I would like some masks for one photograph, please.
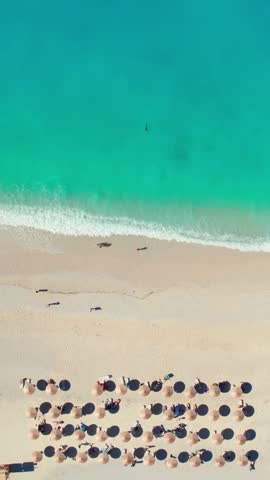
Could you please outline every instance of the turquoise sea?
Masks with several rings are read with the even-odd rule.
[[[152,237],[209,243],[250,250],[270,250],[270,2],[265,0],[175,0],[168,2],[158,0],[53,0],[10,0],[1,4],[0,53],[0,225],[25,225],[69,234],[108,235],[113,233],[142,234]]]

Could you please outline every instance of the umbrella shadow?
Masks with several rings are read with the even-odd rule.
[[[71,436],[74,432],[75,429],[73,425],[72,424],[68,424],[63,427],[62,432],[63,436]]]
[[[221,405],[219,408],[219,414],[224,417],[228,416],[230,414],[231,410],[229,406],[227,405]]]
[[[154,452],[154,456],[158,459],[157,460],[163,461],[166,460],[168,454],[166,450],[164,449],[158,449],[158,450]]]
[[[257,460],[259,457],[259,453],[255,450],[251,450],[247,452],[246,455],[249,461],[253,462]]]
[[[71,387],[71,385],[70,381],[66,379],[62,379],[59,383],[59,387],[61,391],[69,391]]]
[[[161,403],[156,403],[153,405],[151,405],[151,410],[154,415],[158,415],[162,413],[163,407]]]
[[[224,451],[223,457],[226,462],[232,462],[234,461],[236,457],[235,452],[231,451],[226,451],[225,453]]]
[[[189,453],[187,452],[180,452],[178,456],[178,461],[181,463],[187,463],[189,460]]]
[[[97,430],[97,426],[96,424],[92,424],[88,426],[87,429],[87,433],[89,436],[93,436],[96,435]]]
[[[52,431],[52,425],[48,423],[44,423],[46,424],[42,425],[42,431],[40,431],[41,434],[46,436],[50,434]]]
[[[207,392],[208,390],[208,389],[207,385],[203,382],[200,382],[196,384],[195,383],[194,387],[197,393],[199,394],[203,394]]]
[[[138,447],[134,449],[134,457],[139,458],[137,459],[141,459],[143,458],[145,453],[145,449],[142,447]]]
[[[119,412],[120,406],[119,404],[115,404],[113,405],[109,408],[106,410],[111,414],[115,414]]]
[[[115,447],[111,448],[108,452],[109,456],[114,459],[119,459],[121,455],[121,450],[119,449],[120,448]]]
[[[138,438],[142,435],[143,431],[142,427],[139,425],[135,427],[133,427],[130,431],[130,432],[134,438]]]
[[[156,392],[157,392],[161,391],[163,384],[163,383],[156,380],[157,381],[153,381],[150,386],[151,391]]]
[[[221,393],[228,393],[231,389],[231,385],[229,381],[221,381],[223,382],[219,382],[218,386],[219,386]]]
[[[200,439],[205,440],[203,439],[208,439],[210,435],[210,431],[206,428],[201,428],[198,432],[198,437],[199,435]]]
[[[110,427],[106,430],[106,432],[108,436],[109,437],[113,438],[117,436],[119,434],[120,430],[120,428],[116,425],[114,425]]]
[[[137,391],[139,389],[140,385],[140,381],[136,379],[133,379],[129,380],[128,384],[128,388],[132,391]]]
[[[248,382],[244,382],[241,384],[241,388],[243,392],[243,394],[249,394],[252,390],[252,384]]]
[[[115,382],[111,380],[109,380],[105,382],[104,386],[105,388],[103,389],[109,392],[113,392],[115,390],[116,386]]]
[[[246,417],[250,417],[254,415],[255,411],[254,407],[251,405],[245,405],[247,406],[243,407],[243,412]]]
[[[206,449],[201,452],[200,457],[203,462],[209,462],[211,461],[213,457],[213,453],[209,450],[206,450]]]
[[[204,416],[208,414],[209,408],[206,404],[203,404],[199,405],[196,409],[196,411],[199,416]]]
[[[97,458],[99,454],[99,448],[95,447],[91,447],[87,450],[89,451],[87,452],[90,458]]]
[[[64,403],[62,407],[61,414],[70,414],[71,411],[74,405],[70,402],[65,402],[67,403]]]
[[[44,403],[40,404],[39,409],[42,414],[47,414],[52,406],[53,405],[49,402],[42,402]]]
[[[256,431],[252,429],[249,429],[244,432],[244,435],[247,441],[251,441],[255,439],[256,437]]]
[[[75,458],[77,454],[78,453],[76,448],[72,446],[71,446],[66,449],[64,453],[65,453],[66,457],[71,458]]]
[[[230,428],[225,428],[227,429],[223,429],[221,432],[222,435],[225,440],[231,440],[234,436],[234,431]]]
[[[180,381],[176,381],[178,382],[175,382],[174,387],[173,386],[175,393],[183,393],[186,387],[184,383],[185,382]]]
[[[39,379],[37,382],[36,386],[38,390],[43,391],[45,391],[48,383],[47,382],[47,381],[43,379]]]
[[[175,436],[180,439],[182,439],[186,437],[187,436],[187,432],[186,428],[181,428],[179,427],[174,430],[174,432]]]
[[[45,447],[44,451],[44,455],[49,458],[53,457],[55,453],[55,448],[52,446],[48,446],[46,447]]]
[[[95,409],[95,405],[94,404],[89,402],[90,403],[85,404],[82,408],[82,414],[83,416],[92,414],[93,413]]]

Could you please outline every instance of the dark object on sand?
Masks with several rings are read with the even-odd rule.
[[[96,245],[100,248],[106,247],[110,247],[112,244],[113,243],[106,242],[102,242],[100,243],[99,243]]]
[[[98,306],[96,307],[92,307],[90,308],[90,312],[95,311],[101,311],[102,309],[103,308]]]
[[[47,304],[48,307],[56,305],[60,305],[60,302],[58,301],[56,302],[54,302]]]
[[[144,246],[146,247],[143,247],[137,248],[137,251],[143,251],[148,249],[148,247]]]
[[[39,289],[35,291],[37,292],[35,293],[44,292],[48,292],[48,289]]]

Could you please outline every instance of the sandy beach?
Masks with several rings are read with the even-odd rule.
[[[212,448],[215,456],[229,447],[239,454],[251,448],[259,452],[259,459],[253,472],[239,466],[234,462],[219,470],[207,463],[195,471],[188,465],[179,465],[175,471],[168,471],[160,461],[151,469],[139,465],[127,471],[115,460],[103,466],[96,463],[83,465],[70,461],[58,466],[50,459],[45,458],[34,473],[14,474],[14,478],[25,480],[70,479],[76,478],[84,480],[93,474],[102,478],[123,478],[129,476],[153,479],[182,475],[189,479],[244,478],[249,475],[264,480],[269,478],[268,444],[269,400],[270,388],[268,378],[270,326],[269,322],[270,306],[269,286],[270,282],[270,254],[246,253],[231,250],[130,237],[113,237],[109,239],[112,244],[109,248],[98,248],[97,243],[104,240],[99,238],[54,236],[43,231],[17,229],[2,229],[0,233],[1,371],[0,417],[2,430],[1,463],[31,461],[32,451],[52,444],[49,438],[33,441],[27,437],[32,422],[24,416],[25,407],[49,400],[45,393],[36,391],[32,397],[25,397],[19,388],[19,380],[24,377],[70,379],[72,386],[71,392],[59,393],[56,404],[66,401],[81,404],[91,401],[101,404],[106,395],[97,399],[91,398],[90,389],[96,378],[111,372],[116,382],[122,374],[145,381],[162,377],[172,371],[176,379],[191,385],[198,376],[208,383],[225,380],[238,384],[242,381],[250,381],[253,387],[246,400],[255,407],[255,415],[239,425],[224,417],[213,426],[202,416],[198,421],[198,428],[208,426],[211,430],[230,427],[238,434],[248,427],[254,429],[258,435],[248,446],[238,447],[231,441],[224,445]],[[136,414],[144,403],[163,401],[161,395],[151,393],[146,402],[135,392],[127,392],[120,413],[105,419],[113,424],[121,423],[128,429],[136,419]],[[228,396],[207,401],[209,405],[227,403],[233,408],[238,402]],[[170,451],[191,450],[182,439],[179,443],[169,447]],[[160,422],[158,416],[147,421],[151,426]],[[61,302],[58,306],[46,307],[50,302]],[[172,403],[180,397],[175,394],[167,403]],[[90,312],[90,308],[100,306],[103,310]],[[132,441],[126,448],[137,446],[138,442]],[[35,293],[37,289],[48,289],[48,292]],[[164,445],[160,438],[155,445]],[[136,251],[146,245],[146,250]]]

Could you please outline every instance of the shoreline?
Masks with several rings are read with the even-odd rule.
[[[207,229],[193,230],[189,222],[186,226],[183,218],[183,225],[165,224],[148,220],[146,221],[124,216],[111,216],[93,215],[88,212],[78,208],[48,207],[33,207],[25,205],[8,205],[0,204],[0,229],[31,229],[50,234],[78,237],[98,238],[108,238],[112,236],[139,237],[144,237],[151,241],[155,240],[162,241],[174,241],[181,244],[216,247],[252,253],[259,252],[270,253],[270,234],[263,233],[255,235],[256,228],[256,221],[247,216],[246,223],[253,233],[237,235],[226,230],[214,233]],[[224,218],[230,218],[228,210],[224,210],[223,214],[217,211],[211,212],[209,208],[209,216],[214,224],[218,224],[217,219],[224,214]],[[233,229],[238,229],[237,219],[241,225],[241,211],[234,211]],[[204,223],[204,217],[200,218],[201,213],[198,217],[198,224]]]

